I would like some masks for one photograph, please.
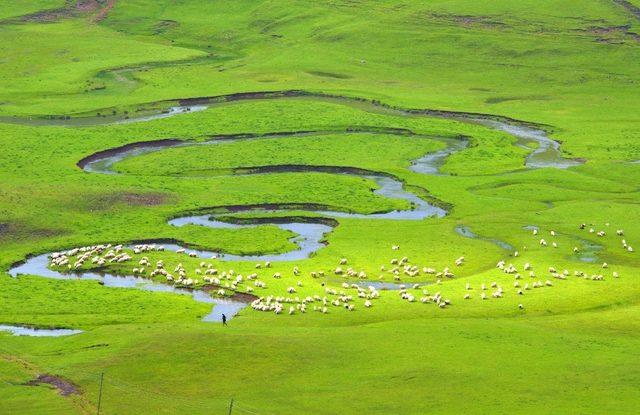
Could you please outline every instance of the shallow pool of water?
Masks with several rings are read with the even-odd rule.
[[[12,325],[0,325],[0,331],[4,332],[8,332],[15,336],[43,337],[57,337],[68,336],[77,334],[82,333],[82,330],[64,329],[48,329],[36,328]]]
[[[454,228],[455,232],[464,237],[468,238],[481,240],[489,242],[499,246],[500,247],[505,250],[513,252],[515,248],[509,244],[503,241],[497,239],[482,237],[474,233],[469,227],[463,225],[459,225]]]

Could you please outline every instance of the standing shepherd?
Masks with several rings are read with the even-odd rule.
[[[225,314],[222,314],[222,320],[223,326],[227,326],[227,318]]]

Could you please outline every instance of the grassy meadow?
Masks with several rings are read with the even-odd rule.
[[[103,372],[102,414],[226,414],[233,397],[234,413],[263,414],[461,414],[635,414],[640,403],[640,222],[640,116],[640,19],[631,2],[570,0],[520,1],[258,1],[146,0],[79,2],[43,0],[2,3],[0,16],[0,324],[79,329],[83,333],[66,337],[25,337],[0,331],[0,414],[91,414],[97,411],[100,377]],[[321,168],[355,168],[394,178],[409,192],[448,211],[446,217],[415,220],[336,218],[338,225],[323,237],[326,245],[307,259],[256,268],[256,261],[205,260],[216,268],[244,275],[255,273],[268,285],[253,292],[259,296],[287,296],[289,286],[301,297],[319,295],[355,280],[334,273],[337,265],[366,273],[368,280],[394,281],[392,260],[408,256],[410,265],[453,271],[453,279],[426,273],[399,276],[417,302],[407,302],[395,291],[383,291],[370,309],[357,297],[354,312],[332,306],[327,313],[272,313],[245,308],[225,326],[201,320],[212,308],[184,295],[105,287],[91,280],[50,280],[33,275],[9,276],[11,266],[32,256],[86,245],[178,240],[186,246],[239,255],[283,253],[295,249],[294,234],[273,224],[219,230],[196,225],[170,226],[168,219],[228,206],[295,205],[291,211],[228,213],[234,219],[277,216],[322,217],[321,213],[300,206],[329,206],[333,211],[369,214],[410,209],[409,201],[381,196],[373,179]],[[585,162],[569,169],[527,168],[526,159],[536,146],[522,147],[512,135],[477,124],[439,117],[404,114],[358,101],[306,96],[212,102],[206,109],[143,122],[111,122],[166,110],[181,99],[254,92],[293,90],[372,100],[400,108],[484,113],[535,123],[561,144],[562,156]],[[168,139],[182,139],[188,144],[118,160],[111,175],[83,171],[76,163],[94,153],[131,144]],[[447,140],[465,140],[469,145],[444,159],[437,175],[412,171],[415,159],[445,149]],[[171,252],[149,252],[150,263],[163,260],[168,271],[182,263],[191,277],[202,260]],[[71,382],[76,392],[64,396],[56,386],[28,384],[43,373]],[[424,289],[452,300],[446,308],[420,302]],[[302,170],[243,175],[248,169],[307,166]],[[105,270],[128,276],[137,262],[109,265]],[[504,288],[504,298],[494,298],[480,287],[494,282]],[[495,267],[501,259],[519,269],[521,280]],[[553,278],[549,267],[568,272],[566,279]],[[521,285],[541,282],[541,287],[517,293]],[[460,234],[460,226],[474,231],[475,239]]]

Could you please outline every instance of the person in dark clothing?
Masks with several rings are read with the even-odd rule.
[[[227,326],[227,318],[225,314],[222,314],[222,322],[224,326]]]

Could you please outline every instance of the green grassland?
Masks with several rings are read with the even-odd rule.
[[[95,413],[100,373],[105,372],[102,408],[104,414],[173,413],[226,413],[232,396],[236,413],[383,414],[393,413],[636,414],[640,381],[640,256],[621,247],[621,238],[640,250],[640,146],[639,141],[640,17],[616,1],[325,1],[121,0],[101,15],[105,1],[85,10],[63,1],[2,2],[0,20],[0,323],[82,329],[82,334],[61,338],[15,337],[0,331],[0,413]],[[356,175],[314,171],[313,166],[350,167],[392,176],[417,196],[448,209],[447,216],[416,221],[338,218],[339,225],[324,237],[327,245],[307,260],[272,264],[272,268],[257,270],[254,262],[209,261],[217,268],[246,275],[257,271],[268,286],[258,295],[282,295],[295,284],[300,296],[323,294],[326,286],[338,289],[345,278],[332,274],[340,258],[375,280],[392,259],[407,256],[414,265],[453,269],[456,277],[437,283],[434,274],[402,278],[408,284],[419,282],[453,301],[449,308],[403,301],[395,291],[385,291],[369,310],[358,300],[355,311],[282,315],[245,309],[226,326],[199,321],[212,307],[180,295],[103,287],[95,281],[56,281],[33,276],[10,277],[5,270],[32,255],[92,244],[165,239],[232,254],[282,253],[294,249],[293,234],[272,224],[236,229],[169,226],[167,219],[230,205],[278,204],[323,205],[339,211],[367,214],[409,208],[408,202],[375,194],[376,182]],[[251,92],[296,90],[375,100],[402,108],[425,108],[493,114],[540,124],[562,145],[563,156],[586,161],[567,170],[525,168],[528,150],[518,145],[513,136],[476,124],[428,116],[407,115],[355,101],[315,97],[278,97],[215,103],[205,110],[152,121],[116,124],[101,116],[134,116],[168,108],[178,99]],[[137,142],[182,139],[191,145],[160,150],[114,163],[115,174],[86,173],[77,162],[96,152]],[[468,140],[468,146],[446,158],[438,175],[419,174],[409,168],[418,157],[444,149],[443,139]],[[521,269],[531,262],[539,280],[554,283],[517,295],[513,277],[495,268],[501,259]],[[75,383],[80,393],[62,397],[53,387],[25,385],[44,372]],[[202,260],[168,252],[151,252],[150,261],[164,260],[170,270],[181,262],[190,273]],[[238,169],[282,165],[312,166],[308,171],[240,175]],[[480,300],[480,286],[494,281],[505,288],[505,298]],[[45,20],[26,17],[62,7],[74,12]],[[595,263],[583,262],[572,247],[587,251],[598,245]],[[316,212],[299,209],[262,215],[320,216]],[[571,272],[566,280],[551,279],[548,267]],[[574,277],[574,270],[606,276],[603,281]],[[206,143],[212,136],[251,135],[247,138]],[[130,274],[132,263],[109,266],[111,272]],[[462,237],[455,227],[468,226],[479,238]],[[581,222],[607,234],[604,238],[579,228]],[[491,241],[504,241],[519,251],[507,250]],[[328,277],[315,279],[309,273],[321,269]],[[540,235],[533,236],[527,225],[540,226]],[[464,266],[453,265],[460,255],[466,257]],[[259,215],[248,212],[230,215],[243,218]],[[535,281],[523,273],[522,284]],[[423,290],[408,289],[419,298]]]

